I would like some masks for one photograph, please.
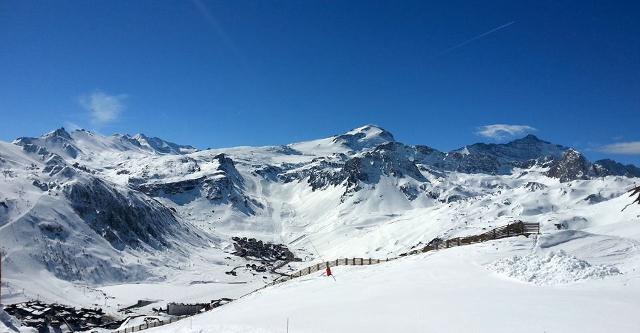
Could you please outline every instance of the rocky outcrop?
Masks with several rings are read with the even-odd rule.
[[[546,189],[547,187],[547,186],[541,183],[535,182],[527,182],[523,187],[527,189],[528,191],[533,192]]]
[[[592,170],[593,175],[598,177],[607,176],[615,176],[636,177],[640,177],[640,168],[630,164],[626,165],[609,159],[603,159],[597,161],[593,163]]]
[[[544,159],[557,159],[562,157],[569,148],[559,145],[552,144],[542,140],[533,135],[528,135],[524,137],[504,144],[493,144],[477,143],[457,150],[449,153],[445,158],[442,167],[446,169],[467,173],[508,174],[515,168],[526,168],[531,166]]]
[[[233,160],[223,153],[213,156],[212,161],[218,162],[217,170],[208,175],[195,178],[188,178],[181,180],[169,182],[164,182],[161,177],[158,181],[154,176],[153,181],[147,182],[147,178],[133,177],[129,178],[129,186],[134,189],[154,197],[165,197],[180,205],[190,201],[199,197],[203,197],[218,204],[231,204],[235,208],[248,215],[253,215],[257,209],[263,208],[262,204],[248,196],[244,192],[244,179],[235,166]],[[187,170],[187,174],[201,170],[198,168],[191,171]],[[142,177],[151,177],[144,173]],[[184,162],[191,162],[187,157]]]
[[[25,151],[34,152],[40,149],[39,155],[40,153],[42,155],[46,153],[42,150],[44,148],[63,156],[71,158],[76,158],[82,151],[74,144],[72,136],[63,128],[59,128],[38,138],[26,137],[21,137],[12,142],[17,145],[22,146]]]
[[[82,219],[94,230],[115,248],[121,250],[126,247],[137,248],[146,245],[156,249],[166,248],[171,246],[166,235],[180,232],[178,222],[170,210],[156,201],[136,192],[124,189],[120,190],[109,184],[97,178],[91,178],[85,182],[76,182],[66,185],[63,191],[71,206]]]
[[[569,149],[563,156],[561,159],[553,161],[549,169],[546,173],[546,175],[553,178],[558,178],[562,182],[566,182],[581,179],[589,179],[590,165],[584,156],[575,150]]]
[[[198,150],[194,147],[189,145],[181,145],[161,139],[157,137],[149,137],[143,134],[138,134],[131,136],[126,134],[119,136],[121,139],[130,143],[145,150],[159,154],[185,154],[195,152]]]
[[[235,250],[233,254],[238,256],[269,261],[292,261],[297,260],[295,256],[285,245],[266,242],[252,238],[242,237],[233,237],[234,244],[233,245]]]

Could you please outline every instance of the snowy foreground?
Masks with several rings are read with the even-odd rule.
[[[285,332],[288,319],[290,332],[539,332],[634,332],[640,328],[640,271],[640,259],[636,241],[627,248],[606,246],[607,240],[567,235],[562,245],[553,246],[554,251],[562,249],[567,253],[553,253],[565,259],[532,267],[542,276],[555,277],[557,283],[537,284],[525,282],[526,271],[521,276],[507,277],[492,270],[492,263],[503,257],[535,255],[543,258],[551,252],[540,247],[551,241],[557,241],[557,237],[543,237],[538,241],[522,237],[454,248],[410,257],[378,265],[361,267],[345,266],[334,269],[336,280],[318,274],[265,289],[221,308],[171,325],[150,330],[151,332]],[[573,265],[575,259],[568,254],[577,252],[595,262],[615,262],[623,274],[601,275],[602,271],[586,270],[594,274],[584,276],[585,267]]]

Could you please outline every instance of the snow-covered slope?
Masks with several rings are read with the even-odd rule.
[[[186,145],[180,145],[154,137],[148,137],[143,134],[137,134],[133,136],[117,134],[110,136],[101,136],[85,130],[76,130],[69,133],[62,127],[37,138],[23,137],[16,139],[13,143],[29,149],[36,147],[46,148],[50,152],[57,154],[66,159],[81,162],[91,163],[95,165],[110,164],[124,159],[128,159],[150,155],[177,154],[185,154],[197,151],[194,147]]]
[[[62,128],[37,138],[19,138],[12,144],[0,142],[0,241],[8,256],[2,263],[7,272],[8,299],[13,302],[38,296],[46,300],[80,304],[104,303],[113,308],[140,298],[154,298],[158,303],[236,297],[278,277],[282,273],[324,258],[361,256],[377,258],[392,257],[433,239],[472,234],[519,219],[541,224],[545,234],[571,236],[588,234],[599,246],[636,243],[640,232],[630,225],[640,214],[636,206],[619,213],[629,200],[624,194],[637,180],[634,167],[610,161],[589,162],[578,151],[529,136],[504,144],[473,144],[451,152],[443,152],[425,145],[407,145],[395,140],[392,134],[378,126],[368,125],[328,138],[279,146],[252,147],[200,150],[144,136],[115,135],[106,137],[83,130],[68,132]],[[258,258],[248,259],[234,254],[234,235],[287,245],[302,262],[268,262]],[[267,265],[268,269],[257,270],[245,264]],[[78,296],[86,293],[86,283],[91,286],[90,296]],[[138,293],[128,292],[137,285]]]
[[[522,237],[427,253],[373,266],[343,266],[332,269],[336,280],[323,276],[320,272],[264,289],[221,308],[166,326],[149,330],[150,333],[179,332],[244,332],[302,332],[510,332],[634,332],[640,325],[640,320],[636,314],[640,307],[640,285],[637,270],[640,262],[637,248],[626,252],[627,258],[622,258],[613,250],[594,249],[579,252],[583,257],[587,254],[603,260],[612,255],[618,255],[616,263],[622,274],[610,273],[603,268],[585,267],[584,261],[576,259],[564,252],[551,252],[536,246],[536,240]],[[520,257],[535,258],[528,268],[556,283],[537,284],[524,282],[495,271],[495,263]],[[547,265],[550,257],[553,265]]]
[[[152,271],[154,266],[172,264],[187,256],[189,247],[201,248],[208,246],[213,237],[195,232],[195,228],[180,222],[171,210],[154,199],[139,192],[104,179],[95,171],[67,160],[43,147],[13,145],[0,142],[0,166],[3,174],[0,178],[0,245],[6,254],[3,258],[3,299],[43,298],[50,301],[73,299],[72,294],[61,289],[72,281],[84,284],[99,284],[150,279],[158,276]],[[76,304],[86,304],[86,300],[76,298]]]

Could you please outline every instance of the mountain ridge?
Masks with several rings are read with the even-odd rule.
[[[300,258],[314,259],[315,255],[384,257],[398,255],[417,243],[427,243],[434,238],[447,238],[519,219],[542,223],[544,227],[586,228],[597,220],[591,207],[617,205],[636,176],[636,168],[611,161],[590,162],[577,151],[529,135],[504,144],[476,143],[447,153],[424,145],[406,145],[380,126],[368,125],[331,137],[279,146],[240,147],[187,151],[191,147],[145,136],[116,135],[104,136],[87,131],[58,129],[36,138],[20,137],[12,143],[0,143],[0,241],[11,248],[10,283],[28,290],[32,272],[45,271],[62,284],[80,280],[98,284],[156,280],[180,274],[180,268],[195,257],[214,276],[221,281],[261,283],[279,275],[267,272],[257,276],[246,260],[233,254],[233,237],[241,236],[288,246]],[[576,205],[591,213],[577,212]],[[230,267],[243,267],[231,274]]]

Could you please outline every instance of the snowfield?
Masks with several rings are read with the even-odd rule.
[[[165,332],[284,332],[288,317],[291,332],[366,331],[422,331],[537,332],[600,332],[606,330],[633,331],[638,329],[640,265],[640,205],[629,205],[628,190],[640,181],[640,168],[607,160],[591,162],[571,148],[546,142],[531,135],[505,144],[472,144],[450,152],[396,142],[392,134],[378,126],[368,125],[328,138],[286,145],[201,150],[142,135],[101,136],[81,129],[70,133],[61,128],[38,138],[20,138],[12,143],[0,143],[0,247],[7,253],[3,260],[2,302],[9,304],[35,299],[77,306],[100,307],[115,318],[136,317],[123,326],[136,324],[171,302],[195,303],[224,298],[237,298],[310,264],[345,257],[392,258],[435,240],[479,234],[517,220],[541,224],[540,237],[508,239],[419,255],[373,266],[336,268],[336,280],[314,275],[270,287],[196,317],[156,329]],[[300,261],[243,257],[236,251],[234,236],[285,245]],[[140,299],[151,302],[126,313],[118,310],[136,304]]]
[[[489,268],[497,272],[516,279],[537,284],[541,284],[556,285],[577,282],[583,280],[605,278],[609,276],[621,274],[617,267],[601,265],[592,265],[585,261],[566,254],[563,250],[558,252],[550,252],[543,256],[532,254],[500,259],[489,265]]]
[[[201,332],[285,332],[288,319],[290,332],[461,332],[465,331],[486,332],[635,332],[640,326],[640,281],[637,273],[617,274],[601,279],[588,279],[578,283],[566,285],[535,285],[503,277],[485,267],[497,257],[518,255],[525,258],[536,250],[535,240],[521,237],[422,254],[378,265],[357,267],[343,266],[334,269],[336,281],[319,273],[265,289],[221,308],[163,327],[149,330],[155,332],[191,333]],[[637,252],[627,264],[637,266],[639,257]],[[587,267],[572,267],[572,271],[584,270],[591,271]],[[591,254],[601,256],[610,255],[605,253]]]

